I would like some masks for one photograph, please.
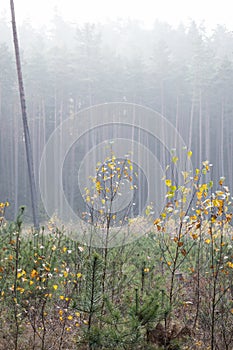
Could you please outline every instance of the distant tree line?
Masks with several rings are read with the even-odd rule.
[[[129,102],[147,106],[161,113],[174,124],[193,153],[194,166],[200,166],[201,162],[207,159],[213,164],[213,178],[224,176],[232,189],[233,184],[233,144],[232,140],[233,126],[233,33],[223,26],[217,26],[211,33],[207,33],[204,26],[192,22],[187,26],[172,27],[166,23],[155,22],[153,29],[146,29],[137,21],[120,21],[103,24],[86,24],[81,26],[67,23],[59,16],[55,16],[52,29],[35,30],[30,23],[25,23],[20,27],[19,34],[31,137],[33,145],[35,169],[38,169],[44,145],[57,125],[69,115],[92,105],[109,102]],[[10,23],[3,17],[0,21],[0,150],[0,192],[2,201],[8,200],[11,204],[10,214],[13,218],[20,204],[30,205],[30,200],[23,131],[20,115],[20,109]],[[39,179],[36,171],[37,187]],[[32,215],[28,209],[28,218]]]

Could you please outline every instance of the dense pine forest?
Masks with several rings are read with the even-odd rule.
[[[202,161],[208,159],[213,165],[213,180],[225,175],[231,189],[233,184],[233,145],[232,141],[233,119],[233,102],[232,98],[233,78],[233,33],[223,26],[218,26],[211,31],[206,31],[205,26],[192,22],[187,26],[181,25],[176,28],[156,20],[153,29],[145,29],[138,21],[124,20],[102,24],[88,24],[68,23],[56,15],[50,28],[35,29],[29,21],[19,27],[19,34],[29,122],[34,153],[35,169],[38,169],[44,145],[53,131],[59,123],[72,113],[76,114],[84,108],[98,104],[112,102],[129,102],[149,107],[165,116],[178,130],[189,149],[193,151],[192,159],[194,166],[199,167]],[[1,151],[0,156],[0,171],[1,175],[0,190],[2,201],[9,201],[11,205],[7,214],[10,218],[14,218],[20,205],[27,205],[26,218],[30,219],[30,199],[23,131],[20,115],[20,107],[17,86],[17,81],[10,23],[3,17],[0,21],[0,116],[1,123],[0,136]],[[36,170],[36,180],[38,186],[38,174]]]

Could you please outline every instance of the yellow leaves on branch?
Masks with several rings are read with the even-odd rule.
[[[68,271],[64,270],[66,271],[63,271],[63,275],[66,279],[68,276]]]
[[[197,192],[196,195],[198,200],[201,200],[202,198],[202,192]]]
[[[17,274],[17,277],[18,279],[26,275],[26,274],[25,270],[21,270],[23,271],[19,271]]]
[[[190,159],[192,156],[192,151],[191,150],[187,152],[188,159]]]
[[[7,202],[0,202],[0,208],[4,208],[9,206],[9,202],[5,201]]]
[[[158,218],[154,220],[154,224],[157,228],[158,231],[162,230],[161,229],[161,224],[160,226],[161,220]]]
[[[219,181],[219,185],[222,186],[225,180],[224,176],[223,178],[222,176]]]
[[[208,172],[210,169],[210,165],[208,160],[202,162],[203,168],[203,174],[207,174],[205,173]]]
[[[178,159],[178,157],[177,156],[173,156],[172,159],[172,161],[175,165],[177,163]]]
[[[175,194],[176,189],[177,189],[175,185],[172,185],[172,180],[168,179],[165,179],[165,184],[169,189],[166,195],[167,198],[173,198]]]
[[[100,194],[100,193],[102,189],[100,181],[97,181],[96,184],[96,189],[99,194]]]
[[[213,206],[218,208],[222,208],[224,203],[224,201],[219,199],[213,199]]]
[[[4,220],[4,214],[5,208],[9,206],[9,202],[0,202],[0,215],[1,213],[0,220],[0,226]]]
[[[109,161],[108,166],[111,170],[115,170],[116,164],[114,162],[110,162]]]
[[[227,265],[228,267],[233,269],[233,263],[229,261],[228,260]]]
[[[30,274],[31,278],[36,278],[38,276],[38,272],[34,269],[33,269]]]

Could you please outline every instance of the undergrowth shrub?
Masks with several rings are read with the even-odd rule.
[[[211,165],[207,162],[203,162],[201,169],[195,169],[193,173],[183,170],[183,183],[177,183],[176,178],[164,178],[167,189],[166,203],[159,217],[154,219],[154,229],[132,243],[109,249],[107,242],[103,248],[87,247],[80,242],[71,238],[65,230],[59,230],[51,220],[39,232],[23,227],[24,208],[20,208],[16,221],[11,223],[5,220],[4,215],[9,203],[0,203],[0,349],[72,349],[165,349],[169,350],[192,349],[230,350],[233,346],[233,272],[231,195],[222,177],[216,186],[211,179]],[[178,162],[178,157],[173,157],[173,163]]]

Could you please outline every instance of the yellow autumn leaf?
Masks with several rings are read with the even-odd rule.
[[[224,176],[223,178],[222,176],[219,181],[219,185],[222,186],[225,180]]]
[[[189,160],[192,156],[192,151],[191,150],[189,151],[188,152],[187,154]]]
[[[165,182],[166,186],[169,187],[172,185],[172,181],[170,179],[166,179]]]
[[[96,184],[96,189],[99,194],[101,190],[101,185],[100,181],[97,181]]]
[[[34,269],[33,269],[30,274],[31,278],[34,278],[38,276],[38,272]]]
[[[202,196],[202,193],[201,192],[197,192],[196,195],[198,200],[201,200]]]
[[[178,159],[178,157],[177,156],[173,156],[172,159],[172,161],[175,165],[177,163]]]
[[[158,218],[154,220],[154,225],[156,225],[160,223],[160,219]]]
[[[115,168],[115,164],[113,163],[108,163],[108,167],[112,170],[116,169]]]
[[[227,262],[227,266],[233,269],[233,263],[229,261]]]
[[[207,190],[208,189],[208,185],[205,183],[201,185],[200,188],[200,192],[203,192]]]
[[[25,270],[23,270],[19,272],[18,271],[17,278],[21,278],[22,276],[26,275],[26,274]]]

